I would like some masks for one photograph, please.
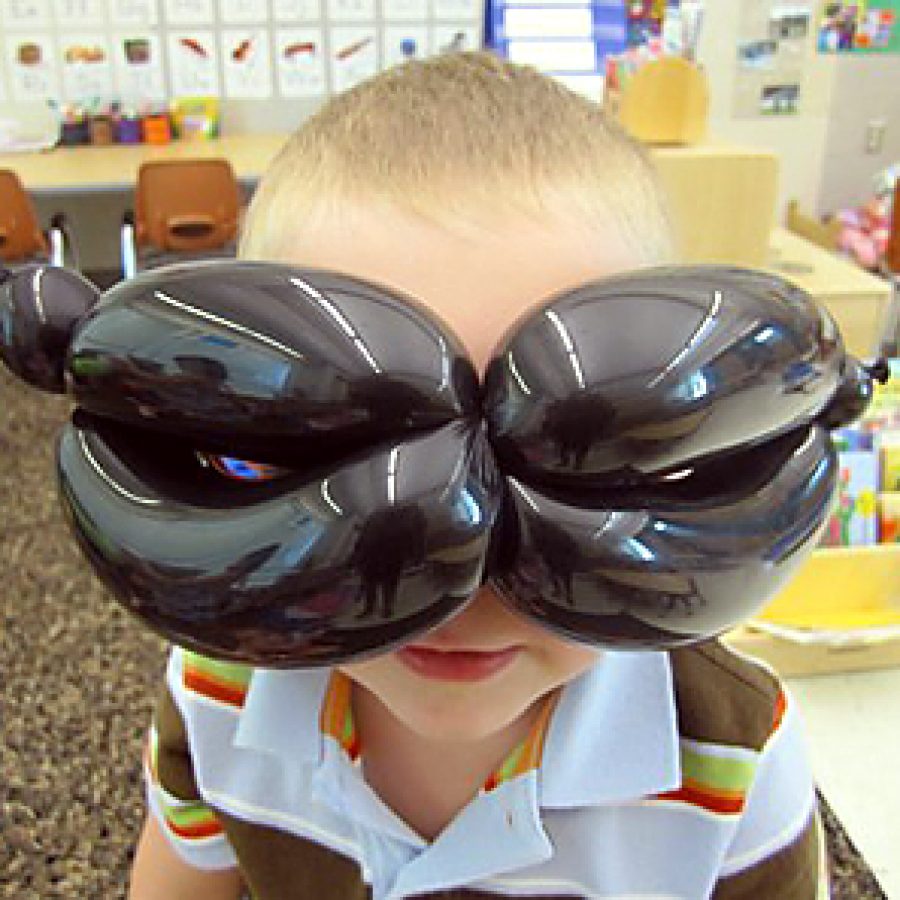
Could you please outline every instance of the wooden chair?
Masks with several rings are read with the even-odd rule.
[[[788,229],[814,244],[828,250],[837,251],[841,227],[840,222],[835,218],[822,222],[802,212],[796,199],[791,199],[788,204],[786,220],[786,225]]]
[[[54,265],[62,265],[66,247],[70,243],[64,217],[61,213],[54,216],[46,233],[42,229],[30,198],[17,174],[12,170],[0,169],[0,262],[7,264],[18,264],[36,260],[48,261]]]
[[[122,243],[123,273],[127,279],[140,270],[179,261],[234,255],[242,203],[242,192],[230,164],[226,159],[209,159],[152,161],[141,165],[135,190],[133,215],[127,215],[123,224]]]

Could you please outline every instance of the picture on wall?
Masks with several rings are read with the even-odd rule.
[[[142,0],[0,0],[0,91],[14,102],[46,101],[93,115],[100,109],[123,109],[137,116],[141,110],[186,98],[209,97],[228,102],[302,97],[317,102],[395,64],[446,52],[476,49],[486,45],[486,0]],[[614,37],[624,47],[624,0],[510,0],[510,21],[522,26],[524,38],[540,50],[548,21],[567,31],[556,38],[582,37],[590,52],[591,73],[596,67],[596,47],[613,40],[605,33],[618,21],[608,13],[612,1],[622,19]],[[564,65],[578,64],[582,48],[557,40],[556,55]]]
[[[326,58],[323,32],[320,26],[294,29],[280,29],[276,31],[275,45],[276,70],[279,89],[282,96],[291,97],[320,97],[327,93],[326,68]]]
[[[900,53],[900,0],[858,0],[854,2],[843,2],[839,0],[827,0],[823,3],[818,24],[817,47],[820,52],[831,53],[855,52],[860,53]]]
[[[734,85],[733,109],[735,117],[746,118],[797,115],[807,99],[806,64],[814,40],[815,0],[748,0],[741,3],[738,25],[737,58],[738,63]]]
[[[653,38],[661,37],[666,8],[666,0],[626,0],[626,40],[628,46],[639,46],[646,43]]]
[[[776,115],[795,114],[797,110],[797,105],[799,94],[799,84],[784,84],[780,85],[768,85],[762,88],[760,103],[760,112],[767,115]]]

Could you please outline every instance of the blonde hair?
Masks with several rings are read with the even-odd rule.
[[[662,194],[645,153],[596,104],[533,69],[507,62],[485,51],[447,54],[396,66],[332,98],[290,138],[261,181],[246,217],[240,248],[242,257],[289,261],[304,226],[319,213],[339,214],[341,201],[381,202],[446,227],[478,219],[479,212],[512,210],[541,220],[550,209],[570,212],[587,226],[602,225],[601,235],[615,228],[641,265],[665,262],[671,257],[671,234]]]

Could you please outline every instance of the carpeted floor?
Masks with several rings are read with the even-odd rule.
[[[53,485],[53,440],[68,411],[67,400],[35,392],[13,380],[0,368],[0,660],[3,676],[2,738],[0,742],[0,896],[7,898],[124,898],[130,856],[143,815],[140,758],[149,713],[164,663],[164,646],[114,605],[79,557],[59,512]]]
[[[27,900],[34,898],[76,898],[90,900],[124,897],[131,853],[143,815],[140,759],[146,726],[164,664],[164,647],[111,602],[76,551],[58,511],[53,478],[52,450],[55,436],[68,411],[67,400],[35,392],[13,380],[0,366],[0,668],[3,677],[2,734],[0,738],[0,897]],[[885,897],[827,805],[823,810],[828,839],[834,900]]]

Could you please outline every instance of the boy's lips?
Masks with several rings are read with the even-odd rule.
[[[495,650],[439,649],[418,645],[408,645],[395,652],[397,658],[413,672],[427,678],[450,681],[478,681],[492,676],[511,664],[522,648],[517,645]]]

